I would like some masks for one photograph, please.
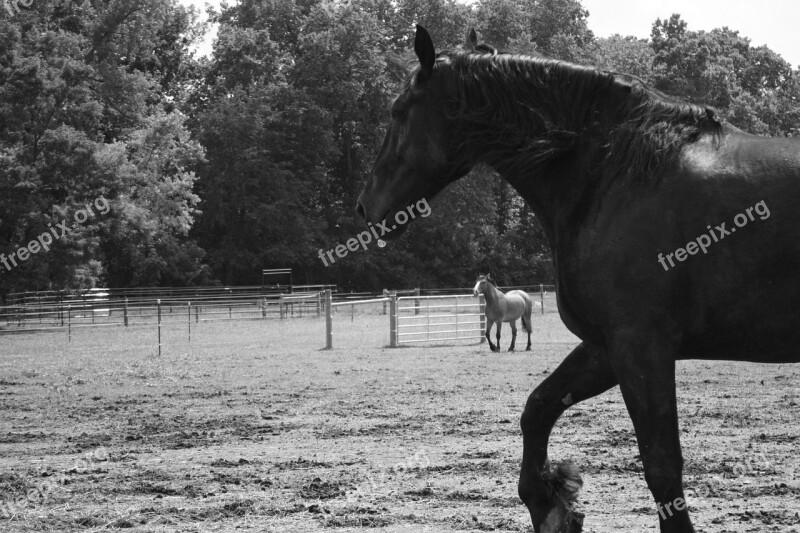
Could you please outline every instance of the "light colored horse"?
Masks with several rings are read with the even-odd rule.
[[[510,291],[506,295],[496,287],[489,274],[479,276],[473,291],[475,296],[483,293],[485,300],[485,314],[487,319],[485,335],[492,351],[500,351],[500,345],[501,327],[503,322],[509,322],[512,330],[512,340],[508,351],[514,351],[517,333],[516,320],[520,317],[523,327],[529,336],[526,350],[531,350],[531,324],[532,302],[528,294],[523,291],[517,290]],[[496,334],[497,346],[493,344],[490,337],[491,326],[496,323]]]

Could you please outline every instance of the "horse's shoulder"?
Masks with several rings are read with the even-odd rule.
[[[684,146],[680,158],[680,169],[685,173],[705,178],[746,175],[754,165],[763,168],[773,166],[793,167],[800,174],[800,139],[790,138],[780,138],[752,135],[726,124],[720,133],[703,135],[694,142]]]

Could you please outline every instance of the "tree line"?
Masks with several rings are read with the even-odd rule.
[[[725,119],[750,133],[795,136],[800,125],[800,75],[776,53],[727,28],[696,32],[678,15],[654,22],[650,39],[616,36],[598,39],[589,29],[590,15],[578,0],[481,0],[468,6],[451,0],[244,0],[209,13],[209,21],[174,0],[39,0],[0,19],[0,253],[16,262],[0,262],[0,293],[62,288],[260,284],[262,268],[293,268],[295,283],[334,283],[346,290],[378,290],[384,288],[469,286],[478,272],[492,271],[503,285],[551,282],[550,252],[535,217],[512,189],[488,168],[479,168],[431,201],[431,214],[385,248],[373,246],[326,266],[318,256],[365,230],[353,212],[356,199],[383,139],[390,103],[412,61],[413,25],[426,26],[439,48],[459,47],[469,26],[477,29],[481,40],[498,47],[632,74],[665,93],[715,107]],[[211,58],[195,58],[192,49],[211,21],[220,25]],[[102,200],[110,209],[77,220],[76,214]],[[46,250],[32,244],[48,232],[57,236]],[[70,231],[57,234],[51,230],[66,225]]]

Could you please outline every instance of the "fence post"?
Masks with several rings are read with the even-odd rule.
[[[459,338],[459,322],[458,318],[459,310],[459,300],[457,296],[455,299],[455,336],[457,341]]]
[[[124,326],[128,326],[129,324],[128,309],[128,300],[127,295],[124,300],[123,314],[124,320]]]
[[[188,342],[191,343],[191,302],[189,301],[188,300],[187,305],[188,331]]]
[[[284,298],[282,292],[279,296],[279,307],[280,319],[284,319],[285,315],[284,310]]]
[[[199,304],[195,306],[195,323],[198,324],[199,322],[199,312],[200,306]]]
[[[158,341],[158,354],[160,358],[162,350],[161,333],[161,300],[157,298],[157,319]]]
[[[262,318],[266,319],[267,317],[267,301],[266,297],[263,297],[261,302],[262,308]]]
[[[329,289],[325,289],[325,298],[324,302],[326,321],[326,348],[324,348],[329,350],[333,348],[332,344],[332,291]]]
[[[71,342],[71,305],[67,305],[67,311],[68,331],[68,342]]]
[[[543,284],[540,284],[540,298],[541,310],[541,314],[544,314],[544,295]]]
[[[430,308],[431,298],[428,298],[427,301],[426,323],[426,341],[430,341],[430,323],[431,313]]]
[[[389,296],[390,312],[390,347],[395,348],[398,346],[397,327],[398,320],[397,311],[397,291],[392,291]]]
[[[415,288],[414,293],[415,291],[415,313],[413,314],[418,315],[419,313],[419,308],[420,304],[419,300],[420,294],[420,290],[419,288]]]
[[[320,315],[321,303],[322,293],[318,291],[317,295],[316,304],[316,316],[319,317]]]
[[[486,330],[485,300],[483,294],[479,294],[479,306],[480,326],[481,330],[479,334],[480,334],[480,343],[482,344],[486,342],[485,332]]]

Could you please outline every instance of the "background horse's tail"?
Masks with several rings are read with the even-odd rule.
[[[527,333],[532,333],[531,321],[532,307],[532,301],[529,297],[524,299],[525,303],[525,308],[521,317],[522,324],[524,328]]]

